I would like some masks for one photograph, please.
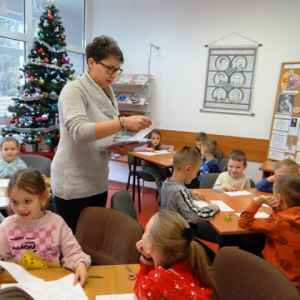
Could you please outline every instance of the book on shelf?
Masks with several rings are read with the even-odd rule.
[[[127,102],[127,104],[135,104],[144,105],[147,99],[147,95],[145,94],[141,94],[135,93]]]
[[[138,75],[134,81],[133,80],[133,84],[137,84],[142,85],[146,84],[148,80],[148,76],[144,75]]]
[[[117,81],[113,83],[117,84],[126,84],[130,83],[134,76],[135,75],[131,75],[123,74],[124,75],[120,75],[116,80]]]
[[[117,102],[120,103],[126,103],[133,95],[133,93],[120,93],[116,99]]]

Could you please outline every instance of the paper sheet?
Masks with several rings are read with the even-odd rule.
[[[201,208],[205,207],[209,205],[208,203],[202,200],[193,200],[194,204],[195,205],[200,208]]]
[[[9,179],[1,179],[0,182],[0,187],[8,187],[9,181]]]
[[[15,263],[3,261],[0,261],[0,266],[1,266],[8,271],[17,282],[22,283],[39,283],[45,281],[41,279],[36,277],[29,273],[26,269],[19,265]]]
[[[131,294],[120,294],[108,295],[104,295],[96,296],[96,300],[136,300],[138,299],[133,293]]]
[[[222,201],[220,200],[210,200],[211,203],[219,206],[220,210],[223,211],[234,211],[234,210]]]
[[[22,289],[35,299],[61,299],[84,300],[88,300],[88,299],[83,289],[78,282],[74,287],[73,282],[75,277],[74,273],[72,273],[58,280],[45,282],[34,283],[33,281],[24,283],[5,284],[1,284],[1,288],[12,286],[16,286]]]
[[[251,193],[247,191],[236,191],[232,192],[223,192],[229,196],[240,196],[247,195],[251,195]]]
[[[264,212],[259,212],[255,214],[254,218],[268,218],[269,216],[270,215]],[[237,213],[235,214],[239,217],[241,214],[242,213]]]

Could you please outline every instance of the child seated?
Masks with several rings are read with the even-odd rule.
[[[194,241],[194,232],[180,214],[170,211],[160,210],[152,217],[146,226],[146,230],[142,238],[136,245],[142,255],[140,259],[141,267],[136,279],[134,290],[137,299],[174,299],[178,300],[193,299],[211,299],[213,291],[216,291],[216,287],[210,272],[203,248],[199,244]]]
[[[215,153],[217,149],[217,142],[213,139],[206,139],[202,142],[201,146],[202,164],[200,171],[197,174],[196,178],[194,178],[191,182],[191,183],[186,185],[187,188],[193,188],[198,189],[200,186],[201,177],[206,174],[213,173],[220,173],[220,170],[219,165],[217,161],[214,156]]]
[[[170,152],[174,152],[174,146],[172,145],[165,145],[161,144],[161,134],[159,130],[158,129],[154,129],[148,134],[148,138],[153,140],[142,146],[134,148],[135,153],[136,152],[153,152],[156,150],[166,150]],[[151,175],[155,178],[155,183],[159,194],[161,194],[161,190],[162,184],[166,177],[170,176],[171,174],[169,170],[158,165],[157,164],[146,161],[142,161],[142,170],[146,173],[147,173]]]
[[[0,178],[2,178],[11,177],[14,172],[21,169],[26,169],[27,165],[17,156],[19,153],[19,144],[18,140],[12,137],[6,137],[1,140],[0,150],[3,156],[3,157],[0,161]]]
[[[300,178],[292,175],[286,175],[275,179],[273,191],[273,196],[268,196],[262,195],[256,198],[247,206],[245,211],[241,213],[238,223],[242,227],[251,230],[263,232],[267,235],[265,246],[262,253],[264,258],[283,272],[295,285],[300,292],[300,262],[299,264],[300,243]],[[266,219],[258,219],[254,218],[255,214],[264,203],[272,207],[274,212]]]
[[[201,146],[204,140],[206,140],[208,138],[206,133],[204,132],[199,132],[196,136],[196,147],[195,147],[199,152],[200,154],[201,152]]]
[[[70,229],[61,217],[49,211],[45,211],[45,206],[47,201],[48,195],[45,182],[39,171],[31,169],[17,170],[10,179],[7,193],[10,200],[9,205],[14,213],[14,215],[7,217],[0,225],[0,260],[17,263],[27,269],[31,269],[53,267],[65,267],[75,272],[74,285],[78,282],[83,286],[88,278],[87,270],[91,264],[91,260],[90,256],[84,253]]]
[[[299,172],[299,170],[298,165],[294,161],[287,159],[279,162],[275,165],[274,170],[274,174],[268,177],[263,179],[260,181],[256,183],[256,188],[258,191],[262,191],[272,193],[273,191],[273,185],[276,179],[284,175],[293,175],[298,176]]]
[[[187,146],[184,146],[177,151],[173,158],[173,173],[171,178],[167,178],[163,184],[161,198],[161,207],[165,209],[174,211],[180,213],[183,217],[197,233],[198,224],[199,224],[212,219],[219,210],[219,207],[211,204],[201,208],[196,205],[197,201],[196,200],[204,199],[201,193],[194,189],[186,189],[185,184],[190,183],[191,179],[195,177],[200,168],[201,160],[201,156],[195,148]],[[215,242],[215,232],[209,225],[207,229],[212,231],[206,234],[207,237],[204,239]],[[206,249],[212,260],[213,258],[212,254],[206,247]],[[202,235],[197,237],[202,238]]]
[[[217,179],[212,189],[219,189],[223,188],[227,191],[235,191],[239,188],[250,188],[250,178],[242,172],[247,168],[247,158],[245,153],[239,150],[232,150],[228,157],[227,171],[220,174]]]

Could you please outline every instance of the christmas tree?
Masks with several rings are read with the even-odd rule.
[[[16,133],[20,134],[25,145],[26,151],[35,151],[38,144],[39,151],[50,151],[50,145],[52,149],[57,145],[59,140],[58,111],[58,97],[65,84],[74,79],[75,70],[71,70],[72,66],[68,57],[67,57],[65,37],[64,33],[65,29],[62,25],[61,18],[58,14],[59,10],[54,4],[46,6],[40,18],[38,36],[34,38],[33,45],[26,62],[19,75],[19,80],[25,83],[19,87],[19,97],[13,98],[14,104],[8,107],[8,111],[12,113],[11,124],[8,128],[4,129],[4,135]]]

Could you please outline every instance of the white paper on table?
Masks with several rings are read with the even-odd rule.
[[[152,152],[137,152],[139,151],[135,152],[146,156],[154,156],[159,154],[160,153]]]
[[[232,192],[223,192],[229,196],[237,196],[250,195],[251,193],[247,191],[236,191]]]
[[[264,212],[259,212],[255,214],[254,217],[255,218],[268,218],[269,216],[270,215]],[[235,214],[239,217],[241,214],[242,213],[237,213]]]
[[[0,182],[0,187],[8,187],[9,181],[11,179],[1,179]]]
[[[201,208],[205,207],[209,205],[208,203],[202,200],[193,200],[194,204],[198,207]]]
[[[135,300],[139,299],[134,295],[136,294],[131,293],[129,294],[122,294],[106,295],[102,295],[96,296],[96,300]]]
[[[3,207],[8,206],[9,200],[9,198],[7,197],[0,197],[0,207]]]
[[[1,288],[9,287],[11,286],[15,286],[20,288],[26,292],[35,299],[61,299],[84,300],[88,300],[88,299],[83,289],[79,283],[73,286],[74,279],[75,277],[74,272],[62,278],[54,281],[34,283],[34,282],[6,284],[1,284]]]
[[[222,201],[220,200],[210,200],[211,203],[219,206],[220,210],[223,211],[234,211],[234,210]]]
[[[11,275],[17,282],[28,283],[32,282],[33,283],[39,283],[45,281],[41,279],[37,277],[36,277],[29,273],[26,269],[19,265],[15,263],[4,261],[0,261],[0,266],[1,266],[8,271]]]

